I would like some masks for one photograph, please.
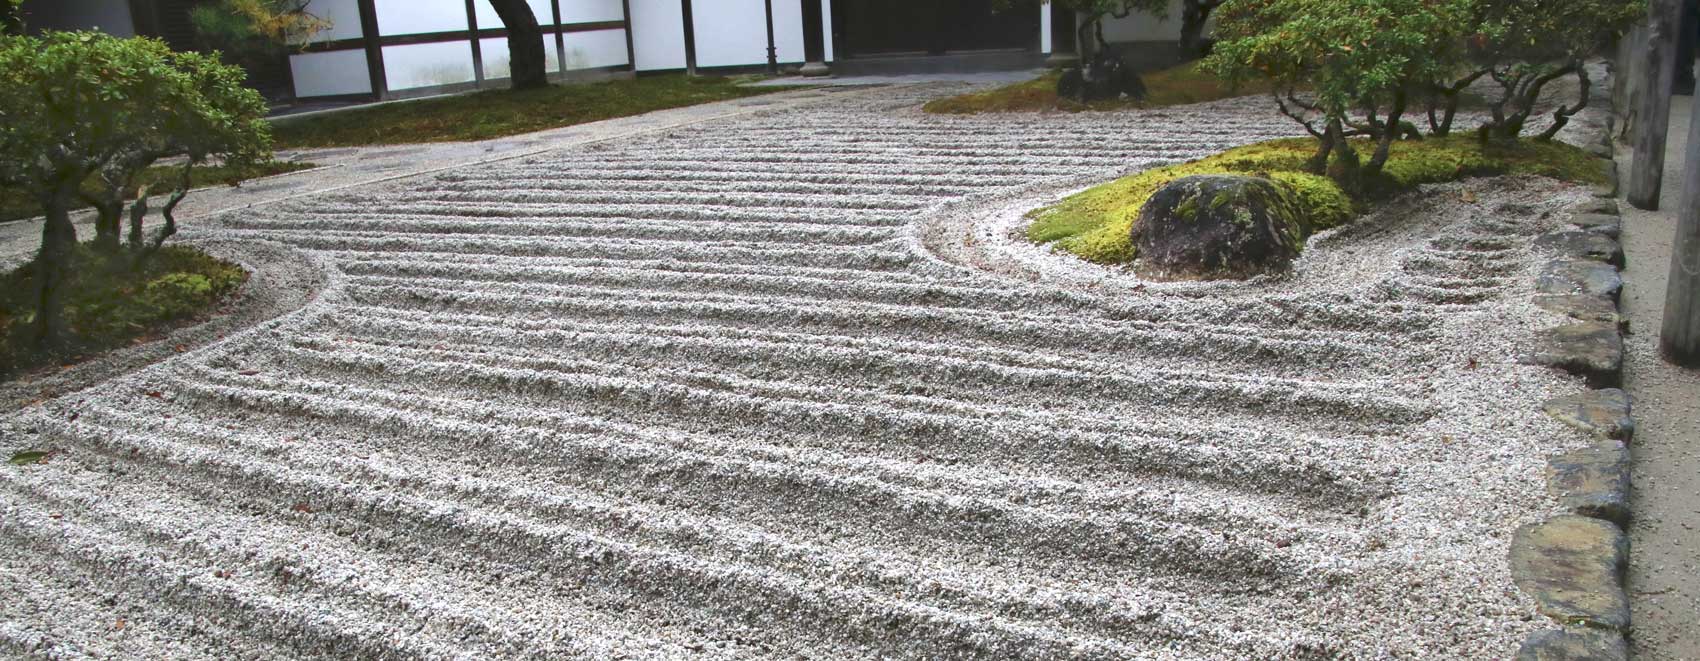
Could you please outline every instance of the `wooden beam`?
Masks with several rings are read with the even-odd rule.
[[[378,38],[380,46],[394,46],[462,41],[468,39],[468,32],[463,30],[383,36]],[[559,32],[565,33],[621,29],[627,25],[622,21],[603,21],[554,25],[539,25],[543,33]],[[361,38],[313,42],[303,48],[303,52],[320,52],[358,49],[365,46],[366,40]],[[508,38],[507,28],[480,28],[472,36],[482,39]]]
[[[561,75],[565,75],[567,69],[565,55],[564,31],[557,29],[554,33],[554,37],[558,70]],[[552,18],[554,25],[559,27],[562,23],[560,0],[551,0]]]
[[[685,53],[685,62],[687,75],[693,76],[697,75],[697,56],[695,44],[693,9],[691,0],[680,0],[681,6],[683,29],[683,37]]]
[[[373,96],[380,100],[385,99],[388,95],[387,83],[377,14],[374,0],[357,0],[362,33],[361,43],[365,51],[370,83]]]
[[[1646,210],[1658,210],[1661,193],[1670,105],[1675,71],[1675,51],[1682,0],[1654,0],[1650,7],[1647,37],[1642,48],[1643,75],[1639,83],[1640,101],[1635,112],[1635,128],[1632,141],[1633,154],[1626,198],[1631,205]]]
[[[631,27],[631,21],[630,0],[621,0],[622,7],[628,63],[634,74],[637,70],[637,66],[635,60],[635,51],[633,31]]]
[[[465,35],[470,45],[475,77],[475,87],[482,88],[485,78],[481,45],[481,40],[477,37],[478,27],[475,4],[475,0],[465,0],[465,10],[468,28]]]
[[[1669,360],[1687,367],[1700,367],[1700,118],[1695,117],[1691,106],[1685,158],[1682,193],[1677,216],[1660,338],[1661,350]]]

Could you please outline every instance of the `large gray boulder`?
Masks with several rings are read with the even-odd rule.
[[[1176,180],[1155,192],[1142,208],[1130,236],[1136,252],[1135,270],[1144,276],[1159,279],[1241,279],[1289,270],[1309,233],[1309,223],[1291,187],[1268,178],[1227,175],[1197,175]]]

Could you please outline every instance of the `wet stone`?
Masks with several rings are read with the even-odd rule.
[[[1554,418],[1597,437],[1629,441],[1633,439],[1634,425],[1632,417],[1632,398],[1623,390],[1615,388],[1606,388],[1548,400],[1543,403],[1543,410]]]
[[[1536,292],[1540,294],[1559,295],[1578,294],[1601,297],[1616,301],[1621,291],[1623,280],[1615,267],[1595,261],[1568,259],[1549,262],[1536,279]]]
[[[1619,178],[1615,162],[1608,159],[1601,159],[1604,182],[1591,187],[1590,192],[1595,198],[1615,198],[1619,190]]]
[[[1616,239],[1621,235],[1621,217],[1613,214],[1593,213],[1580,213],[1571,216],[1569,223],[1583,231],[1599,234]]]
[[[1609,521],[1627,527],[1631,517],[1628,499],[1631,484],[1630,457],[1626,445],[1620,440],[1602,439],[1589,446],[1571,451],[1549,458],[1547,475],[1549,490],[1570,513]]]
[[[1600,199],[1596,198],[1577,203],[1565,210],[1573,215],[1598,214],[1616,216],[1620,215],[1620,210],[1617,202],[1613,199]]]
[[[1624,267],[1624,252],[1618,241],[1601,233],[1578,230],[1564,230],[1543,235],[1535,239],[1534,245],[1537,249],[1571,259],[1585,259],[1603,262],[1619,268]]]
[[[1623,355],[1623,342],[1616,326],[1594,322],[1580,322],[1560,326],[1538,333],[1534,341],[1534,347],[1524,358],[1524,363],[1556,368],[1584,377],[1591,387],[1602,388],[1620,386]]]
[[[1615,325],[1622,329],[1627,325],[1627,319],[1622,316],[1616,304],[1608,298],[1576,294],[1563,294],[1561,295],[1538,295],[1533,298],[1534,304],[1542,309],[1580,321],[1590,321]]]
[[[1576,515],[1560,515],[1544,521],[1523,526],[1516,530],[1508,556],[1513,580],[1520,590],[1534,598],[1541,613],[1562,624],[1625,631],[1630,625],[1629,603],[1622,586],[1622,576],[1628,552],[1628,538],[1616,525],[1602,520]]]
[[[1533,632],[1525,640],[1515,657],[1516,661],[1628,661],[1628,647],[1623,635],[1619,632],[1590,629],[1553,629]]]

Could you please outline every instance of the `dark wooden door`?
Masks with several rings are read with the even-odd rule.
[[[1024,49],[1036,47],[1039,37],[1039,13],[1031,6],[1021,3],[1001,11],[994,11],[991,0],[856,0],[832,3],[836,57],[846,56],[938,53],[1001,49]]]

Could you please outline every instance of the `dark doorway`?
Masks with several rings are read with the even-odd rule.
[[[1039,45],[1040,13],[1031,5],[1020,3],[996,12],[990,0],[842,0],[831,4],[835,58],[875,55],[923,54],[1004,49],[1033,49]]]

